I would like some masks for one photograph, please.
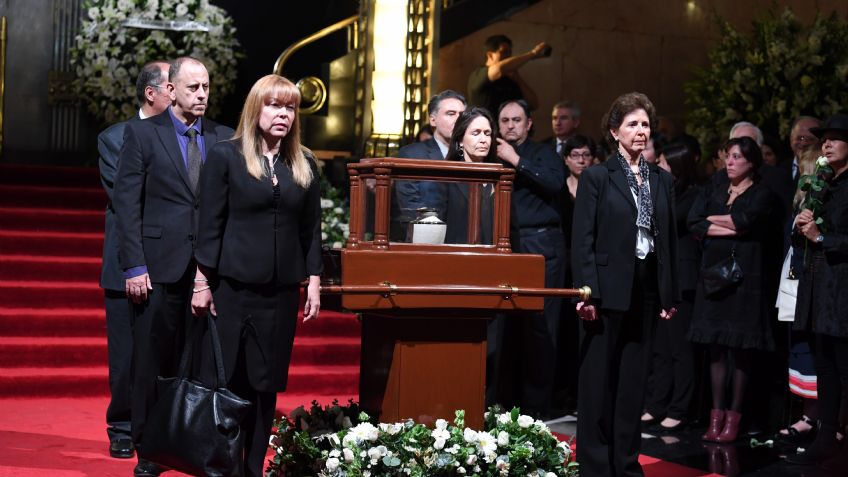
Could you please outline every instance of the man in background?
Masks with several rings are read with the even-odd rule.
[[[570,101],[560,101],[553,106],[551,116],[551,120],[553,135],[547,142],[556,149],[557,155],[561,157],[563,145],[567,139],[574,135],[580,124],[581,110],[577,103]]]
[[[454,90],[445,90],[432,97],[428,104],[429,123],[433,130],[433,137],[424,141],[409,144],[401,148],[396,155],[400,158],[443,160],[448,152],[451,135],[457,119],[466,108],[466,98]],[[428,208],[436,210],[441,219],[445,219],[446,193],[443,183],[431,181],[396,181],[394,196],[397,206],[392,215],[391,235],[395,241],[404,240],[407,226],[410,220],[414,220],[417,208]]]
[[[485,65],[477,68],[470,74],[467,85],[468,99],[468,105],[484,107],[496,117],[499,106],[506,101],[521,99],[525,100],[532,110],[538,108],[538,99],[536,94],[524,80],[519,73],[519,69],[532,60],[550,55],[550,49],[545,42],[537,44],[531,51],[512,57],[512,42],[506,35],[495,35],[488,38],[485,43],[485,50],[486,60]]]
[[[566,259],[558,200],[566,179],[564,161],[547,145],[528,140],[532,123],[529,106],[523,99],[506,102],[500,107],[498,123],[500,136],[497,140],[497,155],[507,166],[515,168],[510,220],[513,252],[536,254],[545,256],[545,288],[562,288],[565,275]],[[545,298],[542,316],[498,317],[489,326],[489,364],[492,381],[487,393],[487,405],[500,401],[502,391],[511,387],[510,364],[516,362],[519,372],[520,394],[518,402],[522,410],[535,417],[545,419],[550,417],[559,324],[562,301],[557,298]],[[513,357],[506,349],[517,345],[521,350]],[[507,340],[514,335],[519,340]]]
[[[133,458],[134,448],[131,436],[130,392],[132,347],[131,310],[127,303],[124,280],[118,257],[118,238],[116,230],[116,217],[112,202],[118,159],[123,142],[126,125],[130,121],[139,121],[160,114],[172,104],[167,87],[169,66],[168,62],[156,60],[145,64],[138,75],[136,83],[136,97],[139,108],[138,113],[128,120],[117,123],[102,131],[98,136],[99,166],[101,182],[109,200],[105,213],[105,231],[100,286],[104,290],[110,389],[111,399],[106,411],[107,433],[110,441],[109,452],[112,458]]]

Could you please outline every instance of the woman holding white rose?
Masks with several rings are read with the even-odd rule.
[[[828,470],[844,469],[848,462],[844,436],[845,429],[838,424],[840,401],[848,380],[848,296],[845,292],[848,287],[848,172],[848,114],[836,114],[820,128],[811,128],[811,132],[822,140],[822,153],[833,173],[821,197],[822,205],[819,211],[803,210],[796,219],[795,229],[806,241],[807,256],[799,283],[794,328],[812,331],[810,343],[813,352],[817,377],[818,405],[820,425],[815,441],[803,453],[788,456],[787,461],[802,465],[820,463]],[[839,432],[843,433],[842,443],[836,436]]]

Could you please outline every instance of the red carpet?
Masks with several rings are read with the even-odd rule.
[[[0,477],[32,477],[129,476],[136,461],[109,458],[104,418],[109,394],[102,290],[98,286],[103,236],[103,211],[106,201],[96,169],[0,165]],[[279,396],[278,407],[283,413],[316,399],[323,404],[337,398],[343,402],[358,395],[359,325],[353,315],[323,310],[318,321],[299,326],[289,376],[289,391]],[[642,456],[649,477],[702,477],[703,472]]]

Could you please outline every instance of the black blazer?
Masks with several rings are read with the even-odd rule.
[[[188,175],[169,112],[169,110],[145,120],[127,123],[119,163],[113,203],[117,216],[121,265],[124,270],[146,265],[152,282],[174,283],[182,277],[192,259],[197,220],[196,214],[197,202],[189,184]],[[204,117],[201,123],[207,152],[217,141],[232,138],[233,130]],[[207,158],[204,169],[210,165]]]
[[[98,164],[100,173],[101,183],[108,197],[108,201],[105,212],[105,224],[100,285],[102,289],[121,291],[125,291],[125,281],[120,264],[118,246],[117,220],[112,201],[115,181],[117,173],[119,156],[123,142],[124,133],[127,121],[122,121],[107,128],[98,135],[98,151],[100,156]],[[139,117],[135,115],[128,121],[139,121]]]
[[[447,192],[446,231],[445,244],[468,244],[468,205],[469,183],[447,183],[446,186]],[[479,236],[480,240],[479,244],[493,245],[493,188],[497,184],[488,184],[481,188]]]
[[[217,270],[218,275],[251,284],[270,284],[276,279],[277,284],[296,284],[310,275],[320,275],[322,268],[321,241],[321,216],[319,174],[314,160],[309,153],[314,178],[308,189],[304,189],[293,182],[290,169],[280,159],[276,168],[281,197],[278,203],[274,202],[273,186],[269,177],[258,180],[249,175],[238,141],[226,141],[216,144],[209,152],[209,157],[201,175],[200,186],[200,205],[197,249],[195,255],[198,263]]]
[[[601,308],[616,311],[627,311],[631,305],[631,294],[635,270],[636,227],[637,208],[623,170],[618,160],[614,158],[584,170],[579,180],[574,209],[572,235],[572,269],[575,287],[587,285],[592,289],[592,299],[598,301]],[[678,283],[677,236],[674,209],[674,195],[672,175],[650,163],[649,182],[658,234],[654,239],[654,247],[658,265],[658,285],[661,308],[668,309],[681,300]]]
[[[444,219],[446,195],[445,183],[430,181],[397,181],[395,185],[397,204],[400,209],[416,209],[425,207],[437,209],[440,217]],[[435,138],[431,138],[425,141],[409,144],[400,149],[396,155],[400,158],[439,160],[444,159]]]

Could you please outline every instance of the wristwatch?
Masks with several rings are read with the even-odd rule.
[[[816,237],[815,242],[818,243],[822,243],[824,239],[824,236],[821,234],[820,234]]]

